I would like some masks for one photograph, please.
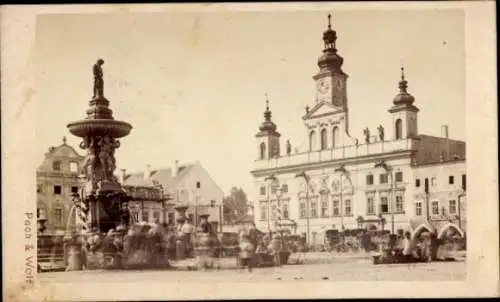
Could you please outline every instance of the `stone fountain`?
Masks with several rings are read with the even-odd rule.
[[[122,203],[129,200],[114,174],[116,166],[115,151],[120,145],[119,139],[128,135],[132,128],[131,124],[113,119],[112,111],[109,107],[110,101],[104,97],[104,84],[102,66],[105,61],[99,58],[93,68],[94,79],[93,96],[89,103],[89,107],[86,111],[86,117],[80,120],[72,122],[67,125],[70,133],[83,139],[79,146],[87,153],[80,169],[85,184],[80,197],[89,210],[88,227],[97,228],[102,232],[107,232],[119,223],[122,213]]]

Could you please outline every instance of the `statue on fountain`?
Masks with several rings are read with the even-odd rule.
[[[112,181],[113,172],[115,169],[114,152],[115,144],[108,136],[104,136],[99,143],[100,148],[99,157],[102,173],[102,179],[106,181]]]
[[[102,59],[98,59],[96,63],[93,67],[94,81],[94,85],[93,89],[94,93],[93,98],[103,97],[104,95],[103,91],[104,89],[103,73],[102,66],[104,64],[104,60]]]

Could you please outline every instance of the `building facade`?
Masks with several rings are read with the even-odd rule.
[[[221,188],[216,184],[203,166],[198,162],[187,164],[180,164],[176,161],[171,167],[152,170],[149,164],[143,172],[127,174],[126,170],[122,170],[122,178],[125,185],[149,184],[151,186],[159,186],[163,192],[165,197],[164,208],[161,209],[162,204],[158,203],[153,209],[149,210],[154,215],[160,211],[165,222],[171,225],[175,224],[175,206],[184,205],[188,206],[186,216],[194,223],[199,222],[200,215],[205,214],[209,215],[209,222],[219,231],[222,220],[222,202],[224,194]]]
[[[72,194],[79,193],[82,181],[79,177],[79,166],[83,160],[83,156],[79,155],[73,147],[69,146],[66,142],[66,138],[63,138],[63,144],[56,147],[50,147],[42,163],[37,169],[36,173],[37,185],[37,218],[46,219],[45,225],[46,229],[44,233],[49,234],[53,234],[57,231],[65,231],[67,227],[75,227],[75,220],[70,215],[73,204],[72,199]]]
[[[399,91],[387,108],[393,122],[388,127],[390,135],[386,135],[386,129],[381,124],[375,131],[365,128],[362,140],[350,136],[347,91],[348,76],[342,69],[344,59],[339,55],[336,46],[337,34],[328,23],[328,28],[323,34],[324,50],[317,63],[320,70],[312,78],[316,83],[315,102],[307,107],[302,119],[305,128],[307,145],[301,150],[293,150],[288,140],[285,144],[285,152],[281,151],[281,135],[277,130],[267,101],[264,119],[256,136],[256,156],[251,173],[254,178],[255,192],[254,205],[256,226],[260,229],[277,229],[286,220],[292,221],[296,232],[304,234],[312,244],[323,243],[325,230],[332,229],[375,228],[413,230],[423,225],[427,228],[437,227],[440,231],[452,227],[462,233],[465,227],[465,197],[466,181],[465,142],[449,139],[447,126],[443,126],[441,138],[420,134],[418,130],[418,109],[415,104],[415,99],[408,91],[408,84],[402,67]]]

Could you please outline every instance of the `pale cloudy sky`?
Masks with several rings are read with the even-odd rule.
[[[327,12],[308,12],[148,13],[47,15],[38,18],[35,53],[36,62],[37,152],[41,160],[48,147],[60,144],[64,134],[75,147],[80,141],[66,130],[67,123],[84,117],[92,91],[92,66],[98,57],[104,58],[105,95],[110,100],[115,119],[130,122],[134,127],[117,152],[118,167],[133,171],[142,171],[148,163],[154,168],[169,166],[174,159],[185,161],[199,160],[226,193],[233,184],[251,192],[252,180],[249,172],[257,150],[254,136],[263,118],[265,92],[269,94],[273,119],[282,135],[282,144],[288,137],[295,148],[304,142],[304,127],[301,119],[306,104],[312,104],[315,88],[312,77],[317,71],[317,59],[322,53],[322,33],[327,27]],[[401,63],[404,62],[410,92],[415,96],[419,114],[419,132],[439,136],[441,124],[448,124],[451,138],[465,140],[464,59],[464,14],[460,11],[358,11],[334,11],[331,24],[338,34],[337,47],[344,60],[343,70],[349,75],[348,87],[350,134],[361,138],[363,127],[369,127],[373,132],[380,123],[386,126],[388,137],[393,134],[389,128],[390,116],[387,110],[397,92]]]

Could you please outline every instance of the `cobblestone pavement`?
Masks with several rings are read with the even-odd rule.
[[[373,265],[370,259],[366,257],[350,257],[346,255],[329,255],[325,253],[314,257],[309,253],[310,262],[314,258],[325,259],[325,263],[294,265],[287,265],[282,267],[256,268],[251,272],[240,269],[235,269],[235,259],[224,259],[225,265],[221,263],[221,267],[234,268],[230,269],[199,271],[152,270],[132,271],[94,271],[45,273],[37,275],[40,282],[54,282],[59,283],[72,282],[130,282],[150,280],[172,282],[268,282],[272,281],[279,282],[322,281],[436,281],[440,280],[445,281],[464,280],[466,273],[466,261],[383,265]]]

